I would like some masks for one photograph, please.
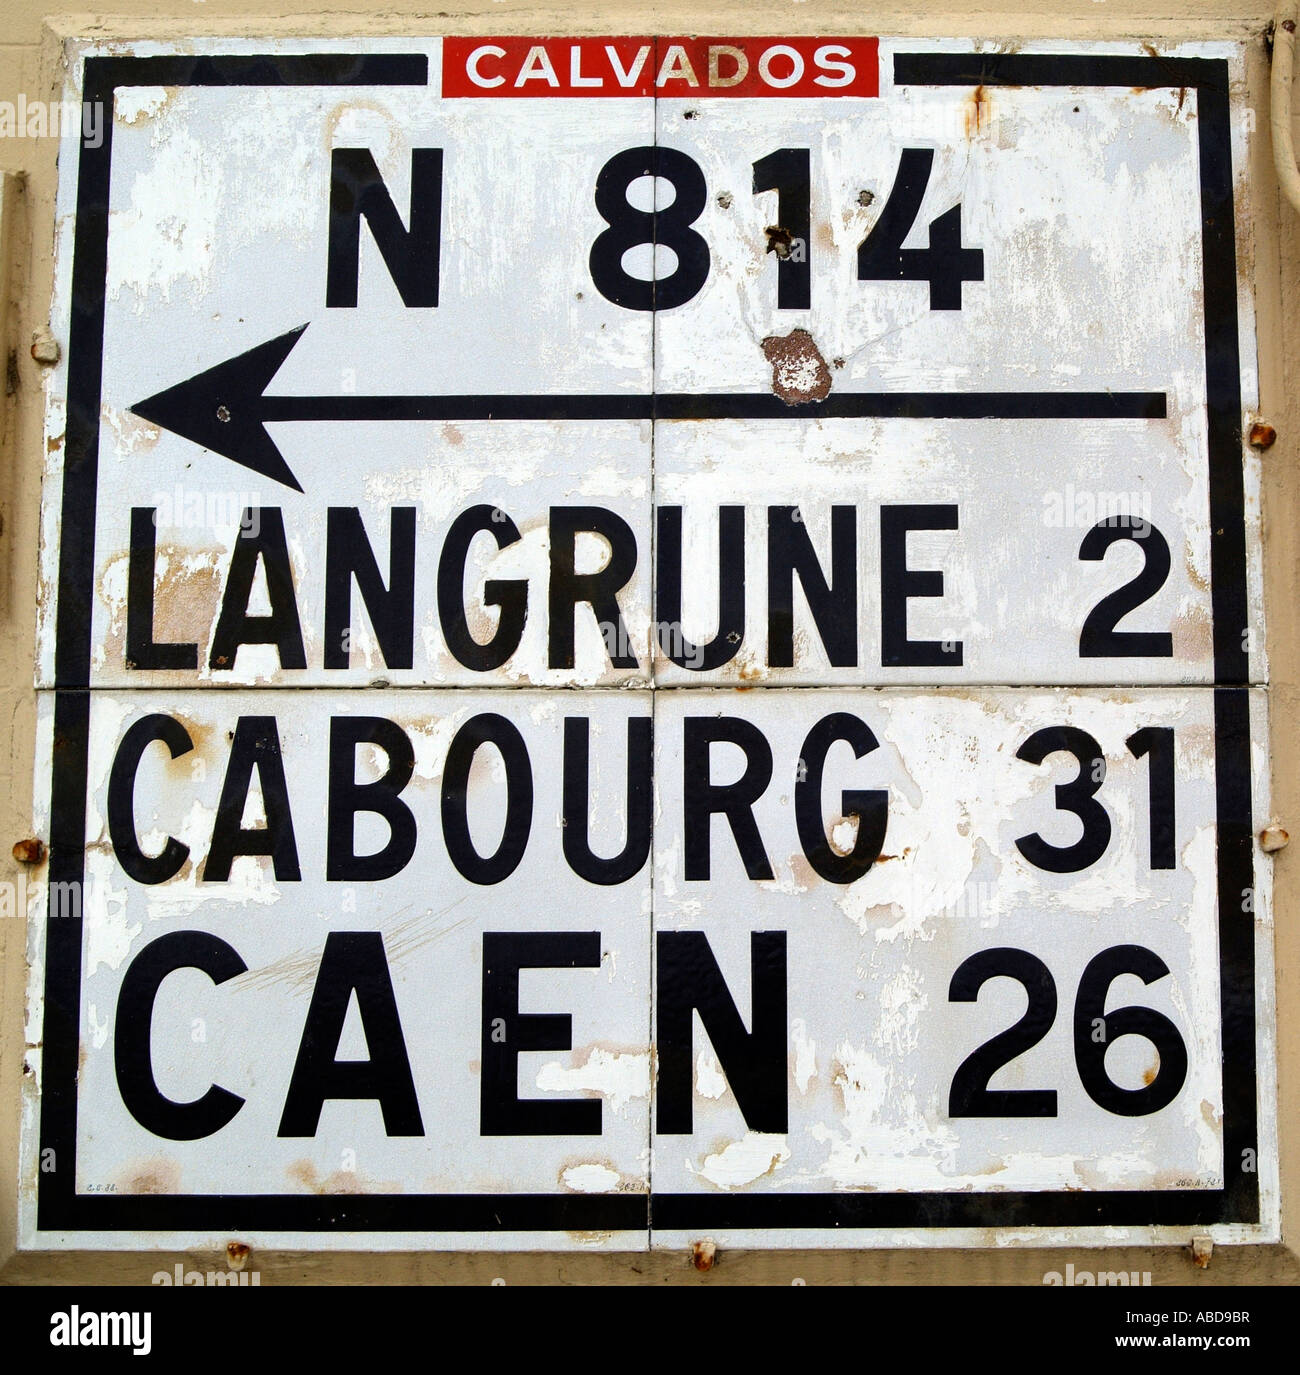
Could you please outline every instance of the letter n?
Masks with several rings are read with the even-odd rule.
[[[781,1134],[788,1131],[786,937],[785,931],[751,932],[751,1030],[747,1031],[703,931],[660,932],[657,941],[657,1018],[658,1094],[656,1124],[659,1134],[686,1134],[692,1131],[693,1012],[698,1012],[749,1130]]]
[[[404,225],[370,152],[365,149],[334,149],[332,154],[327,268],[327,307],[357,307],[359,285],[360,219],[365,218],[387,269],[406,307],[435,307],[438,303],[443,150],[419,147],[412,150],[409,228]]]

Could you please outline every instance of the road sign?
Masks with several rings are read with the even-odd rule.
[[[69,46],[76,95],[113,115],[63,151],[56,321],[68,344],[50,384],[38,679],[50,866],[33,939],[23,1220],[29,1246],[193,1245],[230,1238],[311,1247],[579,1247],[978,1244],[989,1235],[1044,1241],[1264,1240],[1277,1234],[1269,869],[1252,836],[1267,807],[1267,674],[1261,615],[1257,463],[1241,436],[1254,396],[1253,314],[1235,237],[1246,140],[1240,48],[1052,44],[999,53],[964,42],[622,36]]]

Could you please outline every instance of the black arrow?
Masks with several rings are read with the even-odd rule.
[[[1162,392],[839,392],[823,400],[791,405],[771,393],[519,395],[350,395],[303,397],[267,395],[265,391],[306,328],[305,324],[130,407],[132,413],[297,491],[303,490],[264,426],[277,421],[511,420],[768,419],[794,418],[1081,419],[1164,419],[1167,399]]]
[[[266,430],[267,410],[264,392],[307,327],[303,325],[130,407],[131,411],[142,418],[296,490],[303,490]]]

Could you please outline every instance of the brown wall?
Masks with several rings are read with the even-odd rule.
[[[954,11],[920,0],[903,8],[763,0],[648,4],[614,0],[552,8],[510,0],[473,0],[433,19],[411,0],[296,3],[278,0],[275,19],[255,0],[106,0],[93,14],[50,16],[40,0],[0,0],[0,100],[60,98],[60,36],[141,37],[568,32],[865,33],[1016,40],[1034,37],[1131,39],[1160,45],[1178,40],[1225,38],[1249,43],[1249,100],[1257,115],[1249,180],[1260,366],[1261,413],[1277,426],[1279,441],[1264,457],[1263,509],[1275,816],[1300,837],[1300,615],[1295,594],[1300,543],[1300,218],[1279,198],[1268,139],[1268,61],[1263,38],[1272,10],[1214,0],[1003,1],[997,8]],[[708,1275],[697,1274],[686,1255],[258,1254],[252,1259],[263,1284],[334,1281],[357,1283],[625,1283],[817,1283],[1040,1284],[1046,1270],[1150,1270],[1154,1284],[1271,1284],[1300,1282],[1294,1239],[1300,1231],[1300,854],[1277,855],[1275,895],[1283,1235],[1292,1245],[1216,1248],[1207,1270],[1194,1267],[1188,1247],[1053,1250],[1019,1247],[979,1251],[725,1252]],[[35,696],[32,686],[43,424],[40,368],[30,355],[31,335],[47,323],[51,295],[56,140],[0,139],[0,170],[21,174],[5,245],[9,309],[0,318],[8,333],[0,358],[14,351],[17,390],[0,389],[0,881],[17,881],[10,845],[32,833]],[[154,1271],[184,1261],[198,1269],[225,1268],[222,1254],[15,1253],[20,1088],[24,1050],[25,931],[20,920],[0,920],[0,1279],[10,1282],[91,1282],[147,1285]]]

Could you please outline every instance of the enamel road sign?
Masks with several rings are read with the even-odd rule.
[[[1237,240],[1247,129],[1240,48],[1050,44],[997,53],[969,43],[826,37],[611,37],[68,45],[74,94],[107,114],[62,148],[55,327],[67,344],[49,385],[39,650],[39,796],[51,857],[33,901],[22,1209],[27,1246],[522,1247],[985,1245],[987,1241],[1264,1240],[1278,1235],[1269,869],[1252,836],[1267,807],[1267,674],[1261,610],[1257,465],[1241,436],[1255,394],[1253,318]]]

